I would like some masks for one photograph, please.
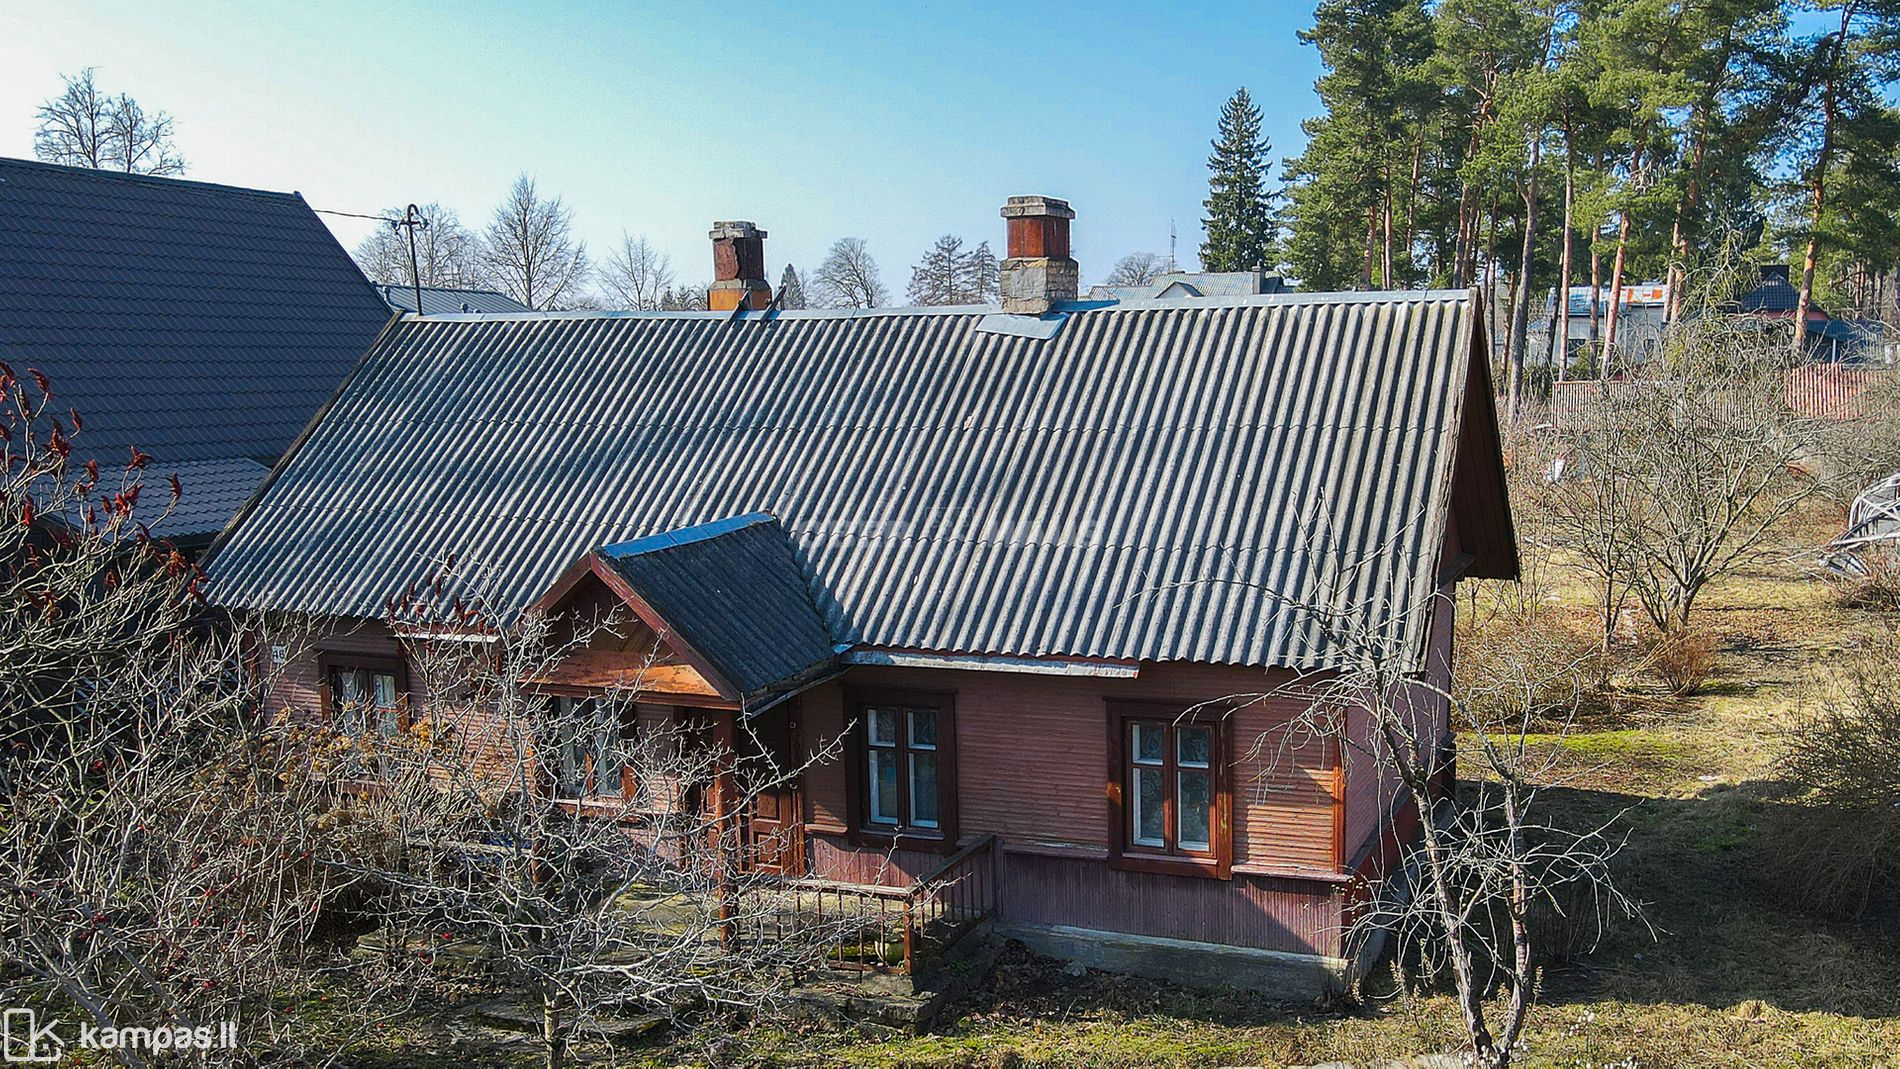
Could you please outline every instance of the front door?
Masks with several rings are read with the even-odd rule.
[[[744,789],[752,790],[755,797],[746,821],[745,832],[748,863],[757,871],[799,876],[805,873],[800,794],[798,789],[795,711],[789,704],[767,712],[748,723],[750,731],[741,748],[747,751]]]

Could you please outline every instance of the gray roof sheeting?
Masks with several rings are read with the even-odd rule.
[[[517,313],[533,311],[530,307],[502,293],[490,290],[437,287],[421,287],[422,312],[426,314],[485,313]],[[416,289],[412,286],[378,283],[376,288],[392,311],[416,312]]]
[[[1074,308],[1049,341],[975,330],[987,309],[839,312],[598,314],[406,318],[372,350],[303,444],[286,459],[211,560],[214,597],[239,605],[370,618],[445,551],[489,567],[489,599],[525,607],[582,554],[599,546],[758,510],[776,515],[806,568],[830,635],[842,644],[952,652],[1321,667],[1343,653],[1309,605],[1323,602],[1380,634],[1418,644],[1422,600],[1433,590],[1475,323],[1466,291],[1271,296]]]
[[[743,695],[750,696],[809,676],[834,660],[833,644],[811,596],[809,585],[781,526],[769,515],[753,514],[605,547],[597,554],[630,584],[668,625]]]
[[[36,366],[51,378],[57,412],[75,408],[85,422],[75,450],[120,463],[133,445],[165,462],[249,457],[272,461],[283,452],[392,315],[311,208],[297,195],[0,158],[0,357],[19,371]]]

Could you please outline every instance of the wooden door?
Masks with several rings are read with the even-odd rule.
[[[745,836],[748,865],[758,871],[801,877],[805,871],[803,833],[801,813],[802,801],[797,777],[791,772],[798,767],[795,717],[792,709],[783,705],[749,722],[742,748],[746,753],[748,787],[756,791],[750,811],[746,816]]]

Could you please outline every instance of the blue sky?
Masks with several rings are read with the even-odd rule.
[[[1076,255],[1089,282],[1129,251],[1167,252],[1169,219],[1176,221],[1183,262],[1198,246],[1207,150],[1221,101],[1243,84],[1262,102],[1276,157],[1298,150],[1300,120],[1316,111],[1317,57],[1295,35],[1310,22],[1311,2],[1202,5],[1154,3],[1035,4],[547,4],[301,3],[260,15],[261,4],[64,1],[0,6],[0,155],[30,157],[36,104],[60,88],[59,75],[94,64],[101,84],[176,116],[178,144],[195,179],[301,192],[314,207],[360,212],[435,199],[480,224],[520,170],[569,202],[580,235],[601,252],[625,230],[652,240],[686,281],[710,276],[707,225],[716,218],[751,218],[769,231],[768,261],[809,267],[838,236],[867,238],[893,291],[901,291],[915,257],[942,232],[1002,245],[998,206],[1011,193],[1065,196],[1077,208]],[[374,224],[326,216],[350,247]]]

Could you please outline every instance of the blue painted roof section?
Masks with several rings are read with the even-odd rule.
[[[235,458],[153,466],[147,469],[145,493],[158,496],[143,498],[147,502],[169,500],[168,474],[176,474],[180,484],[180,499],[168,514],[150,523],[152,535],[179,541],[206,541],[220,531],[269,474],[269,468],[250,459]]]
[[[284,452],[389,320],[391,312],[300,195],[0,158],[0,357],[18,369],[38,367],[52,379],[56,410],[76,409],[86,425],[73,444],[82,453],[119,462],[133,445],[164,462],[247,458],[269,462]]]
[[[808,679],[834,664],[835,644],[811,595],[808,570],[800,563],[783,529],[772,516],[754,512],[603,547],[596,554],[618,572],[676,633],[748,699]]]

